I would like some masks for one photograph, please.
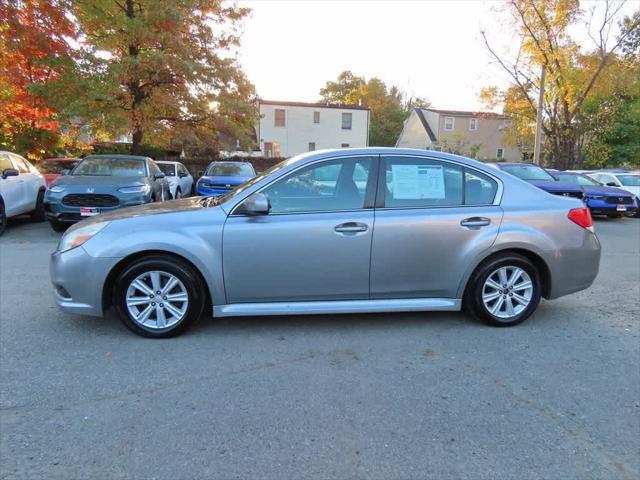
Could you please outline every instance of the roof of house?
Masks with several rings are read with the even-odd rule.
[[[370,110],[366,107],[355,105],[347,105],[319,103],[298,102],[294,101],[279,101],[259,99],[258,102],[260,104],[269,105],[284,106],[301,107],[324,108],[342,109],[351,110]]]
[[[493,112],[480,112],[468,111],[448,110],[434,109],[431,108],[423,110],[429,111],[443,115],[457,116],[468,117],[489,118],[496,119],[508,119],[509,116]]]
[[[429,137],[430,141],[434,142],[438,140],[437,139],[431,128],[428,123],[424,115],[424,112],[419,108],[415,108],[415,111]]]

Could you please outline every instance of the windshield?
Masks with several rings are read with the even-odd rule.
[[[145,160],[141,159],[121,158],[111,157],[87,157],[77,165],[70,175],[106,176],[129,177],[135,177],[146,176]]]
[[[600,185],[598,182],[588,177],[582,175],[565,173],[555,173],[554,175],[557,180],[568,183],[584,186],[596,186]]]
[[[60,174],[64,169],[70,170],[74,168],[80,161],[75,161],[47,160],[38,165],[38,169],[40,173],[53,174]]]
[[[640,175],[626,174],[628,175],[616,175],[616,176],[623,186],[633,186],[635,187],[640,186]]]
[[[295,156],[291,158],[283,161],[273,166],[259,174],[240,186],[235,188],[231,192],[221,196],[215,198],[220,198],[220,204],[230,199],[236,195],[244,191],[271,174],[273,174],[298,160],[299,156]]]
[[[162,172],[167,176],[175,176],[175,165],[173,164],[161,163],[156,162],[157,165]]]
[[[205,174],[207,176],[230,176],[253,177],[255,174],[254,170],[251,164],[243,163],[213,163],[208,168]]]
[[[503,165],[499,167],[504,171],[513,175],[523,180],[555,180],[552,176],[542,168],[538,166],[532,165]]]

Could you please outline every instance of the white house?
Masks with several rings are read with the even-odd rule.
[[[404,122],[404,126],[396,144],[397,147],[404,147],[435,150],[451,151],[483,160],[521,161],[523,152],[516,146],[511,145],[505,139],[505,129],[509,126],[511,121],[508,116],[492,112],[480,112],[426,109],[415,108]]]
[[[268,157],[289,157],[302,153],[318,149],[360,147],[368,146],[369,110],[363,107],[350,105],[331,105],[327,104],[279,101],[259,100],[259,121],[256,129],[260,150]]]

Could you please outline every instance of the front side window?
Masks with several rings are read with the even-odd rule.
[[[342,113],[342,129],[345,130],[351,130],[352,128],[352,113]]]
[[[285,110],[283,109],[275,109],[274,124],[277,127],[284,127],[285,125]]]
[[[10,160],[8,156],[4,154],[0,154],[0,173],[7,169],[14,169],[14,167]]]
[[[444,120],[444,130],[446,131],[450,131],[454,130],[454,128],[455,122],[454,117],[445,117]]]
[[[370,176],[372,159],[367,157],[325,161],[314,164],[296,171],[267,187],[262,192],[268,196],[271,206],[271,213],[298,213],[318,211],[330,211],[364,209],[365,195]]]
[[[157,163],[158,168],[167,176],[175,176],[175,167],[177,167],[173,164],[161,163]]]
[[[29,173],[29,167],[26,162],[22,157],[15,155],[13,155],[13,159],[15,164],[16,164],[17,168],[20,173]]]
[[[633,186],[637,187],[640,186],[640,175],[634,175],[631,174],[627,175],[617,175],[617,178],[622,185],[625,186]]]
[[[139,159],[133,159],[109,157],[87,157],[78,164],[71,174],[75,176],[81,175],[96,176],[106,176],[133,177],[146,176],[145,160]]]
[[[406,157],[393,157],[384,159],[384,163],[386,183],[384,205],[388,208],[450,206],[463,205],[463,170],[461,166],[430,159]]]

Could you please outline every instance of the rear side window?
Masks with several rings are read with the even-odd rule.
[[[413,207],[455,206],[463,204],[463,168],[457,165],[424,158],[400,157],[389,157],[384,159],[385,179],[384,185],[385,191],[385,206],[390,208]]]
[[[482,173],[473,170],[465,169],[465,205],[478,205],[491,204],[493,203],[497,192],[498,186],[497,182],[488,176]]]

